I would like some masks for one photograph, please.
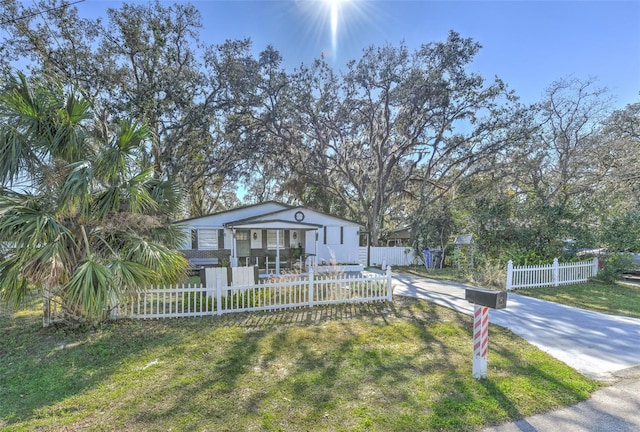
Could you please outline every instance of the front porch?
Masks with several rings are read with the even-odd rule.
[[[257,267],[261,277],[265,277],[273,274],[278,275],[282,272],[307,272],[309,267],[317,264],[318,238],[318,226],[280,223],[276,229],[272,229],[268,226],[234,227],[227,227],[218,234],[219,238],[218,243],[223,248],[217,249],[190,249],[182,250],[183,255],[188,259],[192,266],[192,271],[210,267],[239,267],[250,266]]]
[[[288,270],[306,272],[309,266],[317,264],[319,225],[291,221],[273,220],[271,221],[238,221],[224,225],[226,229],[231,231],[232,240],[229,259],[231,267],[246,266],[257,266],[261,275],[280,274],[282,270]]]
[[[181,250],[182,254],[188,259],[192,266],[192,271],[210,267],[225,267],[230,266],[234,267],[253,266],[258,267],[260,275],[278,274],[281,270],[285,270],[306,272],[310,266],[314,265],[316,261],[316,255],[307,253],[298,248],[292,249],[282,249],[278,255],[275,251],[253,250],[247,255],[239,256],[232,260],[231,249],[215,250]]]
[[[300,206],[294,207],[274,202],[265,202],[189,219],[177,222],[185,231],[184,254],[190,261],[194,270],[206,267],[255,267],[263,276],[285,272],[307,272],[310,266],[329,263],[358,263],[358,243],[361,224]]]
[[[229,254],[229,261],[232,267],[254,266],[258,268],[261,277],[265,277],[272,274],[278,274],[289,271],[300,272],[307,272],[310,266],[315,265],[315,254],[307,254],[300,248],[291,248],[287,249],[281,249],[278,254],[276,251],[252,250],[249,255],[240,255],[233,260]]]

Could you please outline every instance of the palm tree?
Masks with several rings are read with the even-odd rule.
[[[175,249],[183,239],[179,231],[168,223],[179,209],[180,193],[171,181],[154,178],[152,168],[145,161],[145,148],[148,144],[147,128],[126,119],[114,128],[96,118],[78,89],[69,89],[58,83],[47,81],[30,82],[21,74],[8,82],[0,96],[0,246],[0,301],[17,306],[40,289],[45,295],[45,319],[50,298],[58,300],[66,319],[99,322],[108,317],[110,310],[120,298],[155,284],[176,282],[184,277],[188,262]]]

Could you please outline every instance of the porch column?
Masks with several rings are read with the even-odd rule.
[[[276,275],[280,275],[280,242],[279,229],[276,229],[276,261],[275,265]]]
[[[232,241],[231,254],[230,263],[231,267],[238,267],[237,254],[236,231],[235,227],[232,230]]]
[[[315,254],[314,261],[313,265],[317,266],[318,262],[319,252],[319,229],[316,229],[315,236]]]

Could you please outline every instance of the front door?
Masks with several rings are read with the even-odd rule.
[[[250,230],[236,230],[236,245],[237,255],[239,258],[244,257],[249,257],[251,248],[250,247]]]

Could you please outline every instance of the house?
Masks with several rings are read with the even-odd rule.
[[[389,231],[386,237],[387,239],[386,243],[388,247],[395,246],[411,246],[414,240],[412,230],[414,229],[411,227],[405,227]]]
[[[273,201],[258,203],[204,216],[174,222],[184,229],[187,240],[182,251],[194,267],[202,267],[228,265],[232,267],[243,266],[257,266],[262,271],[279,273],[282,266],[293,268],[332,262],[343,263],[358,263],[359,235],[362,224],[327,214],[302,206],[291,206]]]

